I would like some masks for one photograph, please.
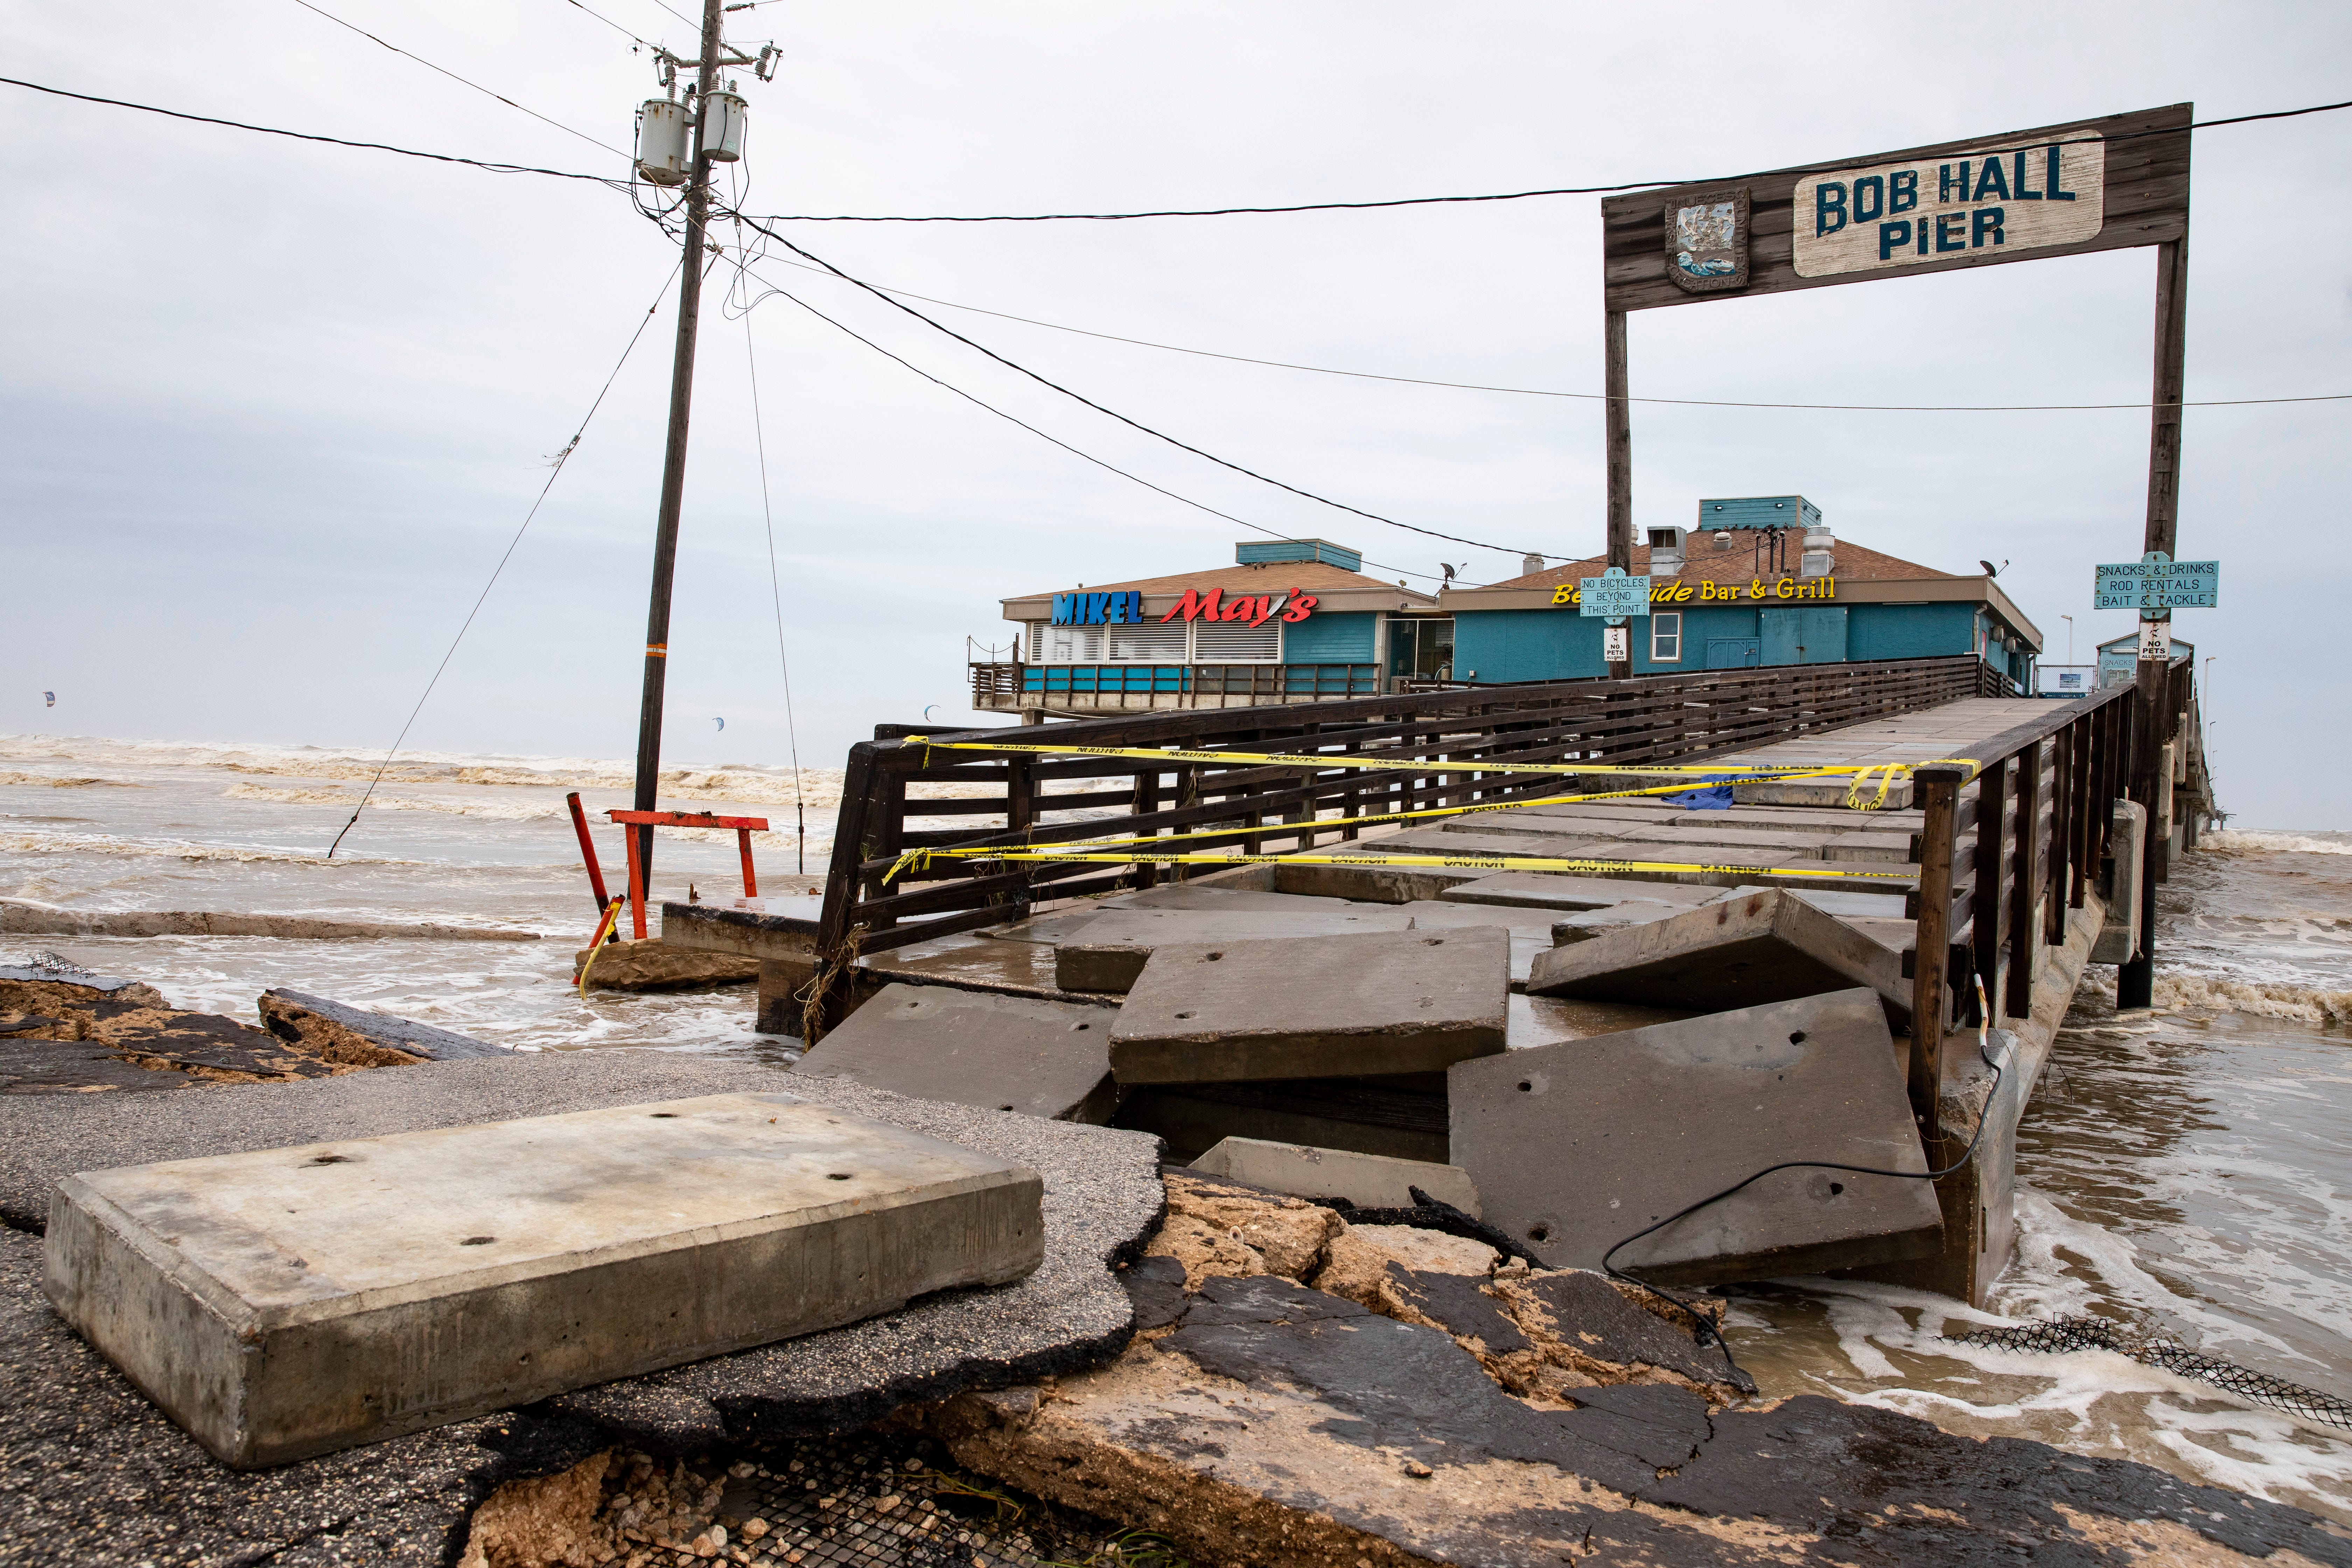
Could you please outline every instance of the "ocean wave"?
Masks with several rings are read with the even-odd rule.
[[[366,800],[371,811],[416,811],[470,816],[499,821],[555,820],[566,815],[563,806],[550,804],[490,800],[448,800],[379,795]],[[240,783],[221,792],[225,798],[299,805],[323,805],[340,807],[358,805],[361,793],[332,785],[320,788],[283,788]]]
[[[62,788],[107,787],[142,787],[130,781],[91,776],[65,776],[32,773],[16,771],[0,771],[0,786],[10,785]]]
[[[323,854],[268,847],[201,844],[190,841],[134,839],[108,835],[16,833],[0,833],[0,852],[33,854],[74,852],[210,862],[263,862],[342,867],[425,864],[407,859],[341,854],[331,861]]]
[[[2333,839],[2284,831],[2220,830],[2200,835],[2198,848],[2243,853],[2296,853],[2352,855],[2352,838]]]
[[[2352,1023],[2352,990],[2329,990],[2279,982],[2246,981],[2189,972],[2160,971],[2154,978],[2153,999],[2157,1006],[2175,1010],[2242,1013],[2313,1024]]]

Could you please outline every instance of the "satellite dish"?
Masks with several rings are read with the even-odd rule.
[[[2000,570],[2004,570],[2010,562],[2006,559],[1997,567],[1988,560],[1980,558],[1979,563],[1988,577],[1997,577]]]
[[[725,721],[723,718],[714,718],[714,722],[719,731],[723,731],[725,725]]]

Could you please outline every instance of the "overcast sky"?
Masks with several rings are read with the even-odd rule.
[[[195,126],[0,87],[0,125],[18,196],[0,234],[0,509],[8,563],[0,731],[362,745],[389,743],[647,308],[660,308],[409,738],[419,749],[625,756],[632,751],[673,327],[673,244],[610,190]],[[1889,6],[770,4],[731,16],[733,41],[782,47],[776,80],[750,82],[747,212],[1027,213],[1351,200],[1710,176],[2193,100],[2202,119],[2344,98],[2352,9],[2340,5]],[[1097,468],[914,375],[781,297],[751,312],[802,758],[831,764],[876,721],[969,721],[965,637],[1003,644],[1003,595],[1230,563],[1240,529]],[[1597,197],[1477,205],[1086,225],[784,225],[794,240],[864,279],[964,304],[1160,343],[1348,370],[1591,394],[1601,376]],[[1465,552],[1291,497],[1165,447],[1020,378],[839,282],[766,261],[761,275],[930,373],[1089,454],[1220,511],[1358,547],[1392,576],[1465,561],[1474,582],[1516,574],[1519,551],[1582,555],[1604,545],[1601,413],[1594,402],[1415,386],[1234,363],[920,305],[990,348],[1200,447],[1356,506],[1502,547]],[[1688,522],[1700,495],[1803,492],[1843,537],[1953,571],[1990,556],[2058,661],[2131,626],[2088,609],[2093,563],[2140,553],[2148,421],[2144,412],[1947,415],[1641,407],[1633,416],[1637,524]],[[2122,403],[2148,396],[2154,252],[2138,250],[1637,314],[1629,333],[1636,395],[1846,403]],[[2351,827],[2343,689],[2352,404],[2189,410],[2179,554],[2223,560],[2223,605],[2176,622],[2213,664],[2212,740],[2223,803],[2249,825]],[[199,113],[592,174],[624,174],[626,160],[388,51],[290,0],[194,7],[133,0],[108,7],[13,6],[5,75]],[[2191,400],[2352,392],[2352,111],[2198,133],[2187,381]],[[781,763],[788,754],[742,318],[706,310],[673,629],[667,761]],[[656,1],[541,0],[319,0],[337,16],[618,150],[654,79],[624,31],[686,50],[693,31]]]

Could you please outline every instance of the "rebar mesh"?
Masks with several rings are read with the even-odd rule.
[[[2320,1423],[2352,1431],[2352,1401],[2213,1357],[2171,1341],[2137,1336],[2122,1325],[2095,1318],[2072,1318],[2006,1328],[1980,1328],[1948,1338],[1958,1342],[2054,1354],[2091,1348],[2110,1350],[2141,1363],[2212,1384],[2230,1393]]]

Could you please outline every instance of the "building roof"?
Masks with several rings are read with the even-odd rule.
[[[1710,533],[1695,531],[1688,537],[1682,577],[1696,579],[1753,575],[1757,534],[1748,531],[1735,532],[1729,547],[1717,547]],[[1832,549],[1837,576],[1862,581],[1956,578],[1965,574],[1942,572],[1839,539]],[[1601,575],[1607,565],[1606,554],[1550,567],[1538,572],[1487,584],[1496,588],[1538,588],[1575,583],[1583,578]],[[1649,573],[1650,546],[1637,543],[1633,548],[1630,574],[1640,575]],[[1792,572],[1796,551],[1790,551]]]
[[[1084,584],[1085,592],[1139,591],[1148,594],[1180,594],[1190,589],[1217,588],[1280,591],[1294,588],[1307,590],[1365,589],[1399,591],[1395,583],[1344,569],[1324,562],[1289,561],[1224,566],[1154,578]],[[1045,597],[1055,593],[1077,591],[1074,585],[1008,596],[1008,600]]]

